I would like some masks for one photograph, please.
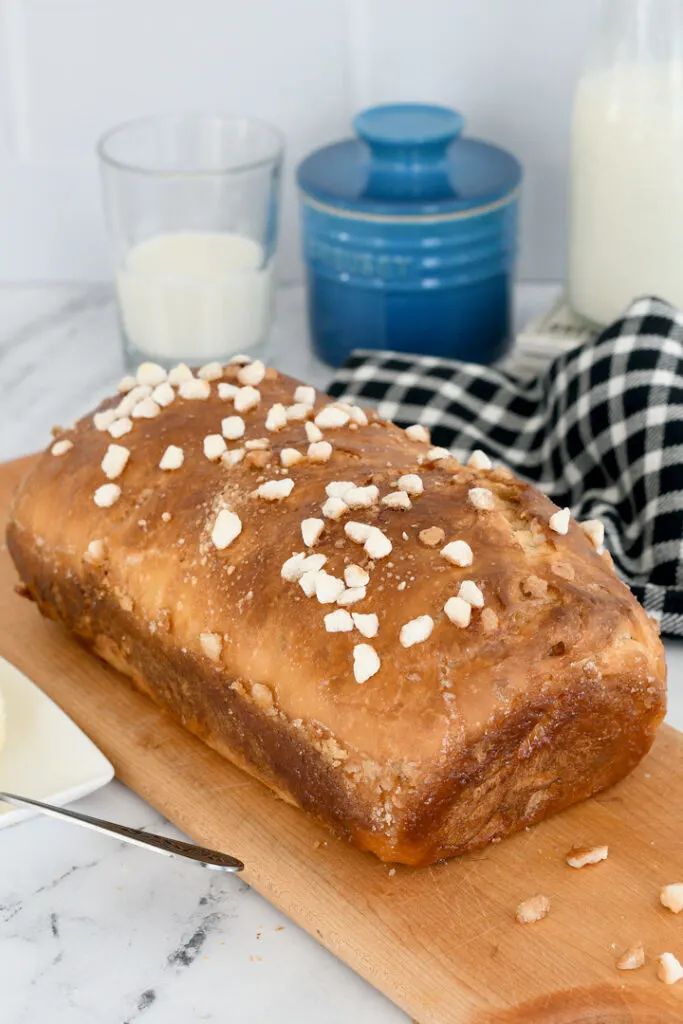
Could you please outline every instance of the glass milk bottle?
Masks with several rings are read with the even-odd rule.
[[[587,67],[576,88],[572,125],[568,271],[571,308],[588,320],[603,326],[619,316],[634,298],[650,293],[683,308],[683,0],[603,0]]]

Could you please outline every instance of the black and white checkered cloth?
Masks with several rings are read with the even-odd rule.
[[[633,303],[624,316],[592,341],[559,356],[535,379],[524,381],[495,368],[429,357],[357,349],[335,377],[329,394],[375,406],[383,417],[403,426],[418,422],[431,429],[433,444],[450,448],[461,459],[478,447],[544,491],[558,506],[569,506],[578,520],[600,518],[605,522],[606,542],[620,574],[649,613],[660,619],[664,633],[683,636],[683,314],[656,298],[642,298]]]

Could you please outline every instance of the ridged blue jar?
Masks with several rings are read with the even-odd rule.
[[[340,365],[354,348],[387,349],[488,363],[502,355],[511,339],[512,283],[517,244],[517,217],[521,167],[511,154],[486,142],[460,137],[464,121],[454,109],[432,105],[402,104],[374,107],[359,114],[353,123],[358,136],[314,151],[298,166],[297,179],[301,195],[308,309],[312,340],[319,355],[330,364]]]

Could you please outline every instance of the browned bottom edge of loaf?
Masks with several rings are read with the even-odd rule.
[[[10,527],[7,543],[25,586],[43,614],[69,628],[91,650],[132,680],[135,686],[216,751],[352,843],[386,861],[421,866],[471,851],[541,820],[617,782],[630,772],[648,751],[665,712],[664,691],[635,687],[629,678],[610,690],[592,685],[545,703],[524,704],[445,770],[439,768],[393,810],[391,823],[383,814],[385,803],[368,803],[345,782],[342,773],[301,734],[275,714],[269,714],[244,697],[222,671],[168,645],[163,634],[150,635],[133,613],[125,612],[114,598],[72,576],[52,570],[26,539]]]

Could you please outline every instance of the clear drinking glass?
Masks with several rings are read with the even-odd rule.
[[[147,358],[168,366],[183,361],[192,364],[224,359],[237,352],[256,348],[266,339],[272,316],[272,280],[277,241],[279,197],[284,138],[276,128],[257,120],[206,114],[154,116],[123,124],[106,133],[98,143],[105,211],[112,241],[120,322],[127,362],[132,366]]]

